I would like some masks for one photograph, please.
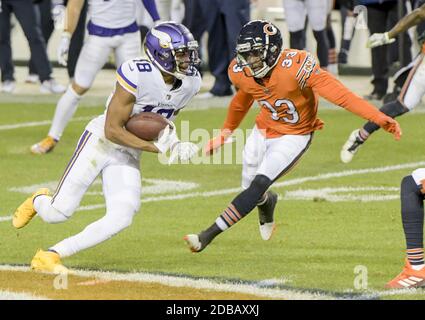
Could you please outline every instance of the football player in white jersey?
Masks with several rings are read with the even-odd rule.
[[[201,78],[195,66],[200,62],[198,56],[198,44],[188,29],[179,23],[165,22],[155,27],[148,32],[145,39],[144,48],[148,58],[139,58],[126,61],[117,69],[117,80],[115,90],[108,99],[105,113],[94,119],[88,124],[64,173],[53,196],[44,188],[37,191],[17,208],[13,218],[13,227],[22,228],[37,214],[47,223],[57,223],[65,221],[72,216],[88,188],[99,174],[101,174],[106,205],[106,212],[105,216],[89,225],[80,233],[64,240],[51,247],[47,251],[39,250],[31,262],[32,269],[40,271],[59,272],[67,272],[66,268],[61,264],[60,259],[101,243],[130,225],[133,217],[139,211],[141,191],[141,176],[139,168],[139,159],[141,151],[163,153],[169,150],[177,159],[187,160],[197,152],[198,148],[190,142],[180,142],[176,135],[172,122],[165,128],[157,141],[153,142],[144,141],[124,129],[124,125],[131,116],[143,112],[155,112],[172,121],[176,115],[199,90],[201,85]]]
[[[88,0],[90,19],[87,26],[88,35],[78,58],[74,79],[60,99],[57,104],[52,124],[46,138],[31,146],[31,152],[35,154],[44,154],[52,150],[59,140],[65,128],[75,112],[82,96],[90,89],[97,74],[108,60],[110,53],[114,52],[117,66],[130,59],[141,55],[140,35],[136,20],[136,1],[142,0]],[[71,36],[75,30],[83,4],[85,0],[68,0],[66,15],[66,24],[58,48],[58,63],[66,65]]]

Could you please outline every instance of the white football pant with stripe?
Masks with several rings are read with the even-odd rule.
[[[68,165],[53,197],[45,196],[40,196],[35,199],[34,206],[39,216],[48,223],[56,223],[65,221],[73,215],[90,185],[94,182],[98,175],[101,175],[104,195],[106,204],[106,212],[105,216],[89,225],[80,233],[62,241],[50,248],[55,251],[62,257],[66,257],[103,242],[130,225],[135,214],[139,211],[141,192],[141,176],[139,168],[139,159],[120,149],[105,139],[99,138],[86,130],[81,137],[73,156]]]

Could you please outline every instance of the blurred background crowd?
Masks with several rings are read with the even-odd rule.
[[[201,44],[202,71],[211,73],[214,77],[214,83],[209,91],[201,94],[199,98],[229,96],[234,93],[227,75],[227,67],[233,56],[239,30],[249,19],[269,19],[280,27],[284,38],[284,46],[299,49],[306,49],[316,54],[322,67],[335,74],[369,74],[371,78],[371,92],[365,97],[371,100],[383,100],[389,90],[389,79],[397,70],[409,64],[419,51],[418,38],[422,31],[422,26],[417,27],[417,32],[408,32],[398,37],[397,41],[389,45],[370,49],[365,46],[367,35],[374,33],[383,33],[395,25],[400,18],[424,2],[423,0],[148,0],[139,0],[136,15],[142,38],[151,27],[162,21],[173,20],[185,24]],[[63,93],[66,87],[54,80],[52,66],[58,66],[55,50],[64,22],[64,12],[68,0],[0,0],[0,61],[1,81],[0,94],[13,94],[16,88],[15,65],[25,65],[28,69],[26,78],[17,80],[39,85],[39,90],[44,93]],[[71,38],[67,68],[69,79],[73,79],[76,63],[83,43],[90,14],[86,0],[79,19],[77,28]],[[113,67],[112,57],[110,63],[105,67]]]

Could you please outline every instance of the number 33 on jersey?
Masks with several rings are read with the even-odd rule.
[[[322,127],[324,123],[316,118],[318,103],[316,95],[309,85],[309,80],[322,71],[311,54],[305,51],[293,50],[284,50],[270,76],[259,81],[248,75],[233,61],[229,67],[229,76],[234,85],[239,89],[231,105],[231,109],[242,110],[246,111],[252,104],[254,100],[258,101],[261,110],[256,119],[257,128],[265,130],[267,137],[271,138],[285,134],[307,134]],[[237,118],[241,112],[237,112],[228,118],[224,126],[232,130],[236,122],[241,122]]]

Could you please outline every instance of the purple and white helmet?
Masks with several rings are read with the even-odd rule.
[[[194,75],[197,71],[196,67],[200,62],[198,54],[198,42],[193,37],[190,31],[183,25],[179,23],[169,21],[160,24],[152,28],[146,35],[144,46],[145,51],[151,61],[162,71],[172,75],[179,79],[181,79],[188,75]]]

